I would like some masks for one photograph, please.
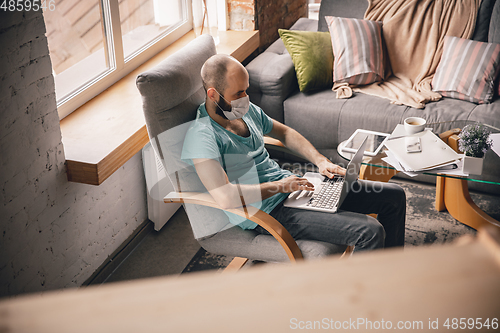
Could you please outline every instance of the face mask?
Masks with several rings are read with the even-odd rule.
[[[230,102],[231,107],[231,111],[226,111],[220,107],[217,102],[216,104],[223,112],[229,121],[230,120],[240,119],[248,112],[249,108],[249,97],[247,94],[247,96],[234,100]],[[223,96],[219,93],[216,91],[220,97],[224,99],[227,102]]]

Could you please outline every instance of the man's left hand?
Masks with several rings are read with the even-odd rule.
[[[342,167],[333,163],[329,160],[325,158],[323,160],[317,164],[320,173],[325,176],[329,178],[333,178],[335,174],[338,174],[343,176],[346,172],[345,168]]]

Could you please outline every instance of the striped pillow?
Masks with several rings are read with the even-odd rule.
[[[384,74],[384,64],[382,44],[382,23],[375,21],[327,16],[325,18],[328,25],[331,37],[334,56],[333,82],[340,83],[346,82],[355,85],[363,85],[383,80]]]
[[[493,99],[494,95],[495,80],[500,60],[500,44],[480,42],[456,37],[446,36],[444,40],[444,48],[443,53],[432,82],[432,90],[438,92],[445,96],[468,101],[480,104],[484,103],[488,103]]]

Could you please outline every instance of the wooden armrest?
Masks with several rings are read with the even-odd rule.
[[[458,153],[460,154],[461,153],[459,149],[458,148],[458,139],[459,139],[458,135],[461,131],[461,129],[460,128],[456,128],[444,132],[439,135],[440,138],[453,149]]]
[[[289,149],[279,140],[268,136],[264,136],[264,143],[266,147],[272,149],[296,156],[302,159],[307,160],[303,156]]]
[[[454,134],[450,136],[449,136],[447,140],[447,144],[458,153],[460,154],[462,153],[459,149],[459,143],[458,145],[459,137],[459,136],[455,134]]]
[[[303,258],[301,251],[293,238],[285,228],[278,221],[268,214],[263,211],[252,206],[245,206],[238,209],[224,209],[219,206],[209,193],[187,192],[171,192],[164,198],[164,202],[169,203],[184,203],[201,205],[215,208],[227,211],[246,218],[256,223],[268,231],[283,247],[292,263]]]
[[[264,141],[265,145],[271,146],[282,147],[284,148],[285,147],[283,143],[279,140],[268,136],[264,136]]]
[[[439,135],[440,138],[446,143],[448,143],[448,138],[453,135],[458,135],[461,131],[461,129],[460,128],[456,128],[444,132]]]

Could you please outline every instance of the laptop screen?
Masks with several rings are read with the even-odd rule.
[[[365,137],[357,152],[349,163],[346,169],[346,173],[345,180],[343,184],[343,188],[341,194],[338,204],[338,207],[340,207],[348,193],[351,187],[351,184],[357,180],[359,173],[365,148],[367,144],[367,137]]]

